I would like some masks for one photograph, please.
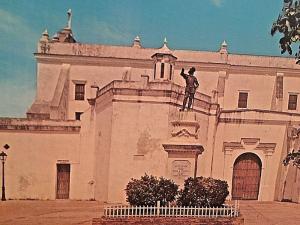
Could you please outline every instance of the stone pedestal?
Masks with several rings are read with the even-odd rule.
[[[168,153],[168,177],[169,177],[179,184],[182,185],[185,179],[189,177],[195,177],[196,175],[198,163],[198,157],[204,150],[202,146],[198,141],[198,130],[200,129],[200,125],[196,118],[196,112],[178,112],[173,121],[171,122],[172,126],[171,136],[169,140],[163,143],[164,150]]]

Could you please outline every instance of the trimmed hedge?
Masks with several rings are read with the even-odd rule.
[[[192,206],[203,207],[207,206],[214,207],[221,206],[225,201],[229,193],[228,189],[228,185],[226,181],[219,180],[211,178],[198,177],[196,178],[189,178],[185,180],[184,187],[179,193],[179,198],[178,196],[177,204],[183,206]]]
[[[132,179],[127,185],[125,190],[127,197],[127,201],[133,206],[155,206],[159,200],[162,206],[166,206],[169,202],[173,202],[177,197],[177,205],[181,206],[212,207],[222,206],[224,203],[229,193],[228,189],[228,185],[226,181],[210,178],[199,177],[195,178],[189,178],[185,180],[183,189],[178,192],[178,185],[173,182],[172,180],[166,179],[162,177],[158,178],[154,176],[146,174],[139,179]]]
[[[173,182],[172,180],[166,179],[162,177],[158,178],[154,176],[146,174],[139,179],[132,179],[127,185],[125,190],[127,196],[127,200],[131,205],[136,206],[155,206],[157,203],[157,201],[160,201],[161,205],[164,206],[168,203],[174,201],[178,193],[178,185]]]

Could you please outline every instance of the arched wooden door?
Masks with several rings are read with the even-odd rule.
[[[232,199],[254,200],[258,199],[261,171],[262,163],[258,156],[252,153],[244,153],[237,158],[234,164],[233,172],[232,189]]]

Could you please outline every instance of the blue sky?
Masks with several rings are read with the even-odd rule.
[[[221,43],[225,38],[230,53],[254,54],[259,55],[280,55],[280,50],[278,46],[278,37],[271,37],[270,30],[272,23],[277,17],[282,5],[282,0],[138,0],[79,0],[75,1],[59,0],[0,0],[0,117],[24,117],[28,108],[34,100],[36,79],[34,52],[36,51],[36,44],[46,27],[51,36],[66,25],[66,12],[70,7],[73,13],[72,24],[73,33],[77,41],[82,42],[121,45],[131,45],[132,41],[136,35],[140,36],[143,47],[161,47],[164,37],[167,37],[169,47],[176,49],[210,50],[217,51]]]

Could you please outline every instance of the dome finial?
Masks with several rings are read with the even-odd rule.
[[[221,45],[221,47],[219,51],[221,53],[228,53],[227,49],[228,45],[226,41],[224,40]]]
[[[133,42],[133,46],[132,44],[133,47],[141,48],[141,41],[139,36],[136,36]]]
[[[41,36],[40,40],[38,41],[43,42],[48,42],[49,40],[49,35],[47,29],[45,29]]]
[[[72,15],[72,10],[70,9],[68,9],[67,14],[68,18],[67,29],[71,29],[71,25]]]
[[[45,30],[42,34],[42,36],[48,36],[49,38],[49,35],[47,29],[45,29]]]

